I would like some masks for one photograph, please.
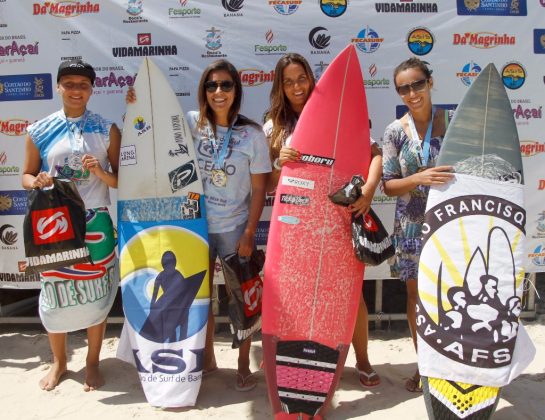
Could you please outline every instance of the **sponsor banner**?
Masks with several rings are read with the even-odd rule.
[[[526,214],[523,197],[523,185],[493,181],[473,176],[457,174],[454,181],[445,186],[431,189],[426,208],[422,249],[419,266],[418,285],[419,296],[417,308],[418,346],[419,369],[422,375],[493,387],[504,386],[521,373],[533,357],[535,350],[527,340],[519,316],[522,310],[522,297],[524,278],[525,230]]]
[[[526,0],[507,0],[503,1],[491,0],[457,0],[457,11],[459,15],[474,15],[497,16],[526,16],[527,14]]]
[[[0,191],[0,216],[15,215],[25,215],[27,208],[27,190],[10,190],[8,191]]]
[[[33,74],[4,76],[0,76],[0,101],[14,101],[37,100],[46,100],[52,98],[52,83],[51,74]]]

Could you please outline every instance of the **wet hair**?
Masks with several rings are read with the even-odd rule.
[[[261,127],[252,120],[244,116],[239,114],[243,96],[241,79],[236,67],[227,60],[221,59],[211,63],[206,67],[201,76],[198,87],[199,119],[197,122],[197,127],[200,131],[209,123],[215,135],[216,133],[216,117],[208,102],[204,84],[208,81],[209,76],[214,72],[219,71],[224,71],[228,73],[234,83],[234,100],[228,112],[228,123],[234,127],[246,125],[252,125],[259,129]]]
[[[428,67],[428,63],[416,57],[412,57],[402,62],[394,69],[393,76],[395,86],[397,89],[397,84],[396,79],[397,75],[403,71],[410,69],[416,69],[421,71],[425,75],[426,79],[430,79],[432,74],[432,70]]]
[[[305,58],[301,55],[296,53],[288,53],[279,59],[275,68],[275,75],[270,94],[270,108],[265,119],[271,119],[273,124],[273,129],[270,138],[270,156],[272,161],[278,157],[284,141],[294,131],[298,116],[291,106],[290,102],[285,96],[283,84],[283,72],[286,67],[291,64],[298,64],[302,66],[310,82],[309,95],[315,87],[315,79],[309,64]]]

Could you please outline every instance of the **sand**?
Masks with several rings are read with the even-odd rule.
[[[264,419],[271,418],[263,372],[258,370],[261,354],[261,342],[254,340],[251,356],[251,368],[257,371],[258,387],[246,394],[234,390],[237,351],[231,349],[229,335],[222,333],[217,337],[215,350],[220,370],[204,378],[196,407],[167,411],[154,408],[147,404],[134,367],[114,358],[121,326],[109,326],[102,350],[102,370],[107,384],[99,390],[87,393],[83,391],[83,383],[86,348],[85,334],[81,332],[69,334],[69,371],[55,390],[46,392],[38,388],[38,381],[47,371],[51,358],[46,334],[35,326],[0,325],[0,419],[37,419],[116,420],[145,418],[162,419]],[[357,379],[354,352],[350,350],[345,370],[327,419],[427,419],[422,395],[407,392],[403,386],[405,379],[416,370],[416,356],[406,330],[402,328],[390,329],[386,324],[385,329],[372,331],[369,349],[371,361],[383,380],[380,386],[370,390],[362,389]],[[502,395],[494,420],[535,419],[545,418],[545,319],[543,315],[537,321],[525,323],[537,349],[537,356],[526,372],[503,390]]]

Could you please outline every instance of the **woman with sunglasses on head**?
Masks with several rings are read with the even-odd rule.
[[[254,239],[256,229],[264,204],[267,179],[271,170],[267,143],[259,124],[239,114],[242,100],[242,86],[239,74],[235,67],[226,60],[218,60],[207,66],[201,77],[198,88],[199,111],[188,112],[188,120],[194,139],[206,197],[206,206],[209,234],[209,240],[211,288],[216,256],[222,257],[237,252],[242,257],[249,257],[255,248]],[[249,391],[258,384],[249,369],[250,336],[240,345],[239,352],[236,387],[237,391]],[[204,358],[204,374],[217,369],[213,346],[214,318],[210,307]]]
[[[417,58],[411,58],[397,65],[393,73],[396,90],[408,111],[403,117],[392,122],[385,130],[383,141],[383,177],[385,193],[390,196],[397,196],[393,236],[396,249],[396,258],[392,268],[392,275],[399,278],[406,283],[407,295],[407,317],[413,341],[416,349],[416,316],[418,264],[422,243],[422,227],[427,199],[430,185],[446,184],[452,177],[450,166],[434,166],[452,113],[432,105],[431,94],[433,83],[431,71],[424,62]],[[407,390],[413,392],[421,392],[419,371],[404,384]]]
[[[263,129],[269,141],[270,157],[273,164],[273,170],[267,185],[267,191],[274,191],[277,186],[282,166],[288,162],[294,162],[299,160],[299,152],[290,146],[290,140],[298,119],[315,85],[314,77],[309,65],[304,57],[296,53],[288,53],[278,60],[275,70],[275,77],[270,95],[271,106],[267,114],[267,120]],[[355,351],[357,361],[356,368],[358,372],[360,384],[365,387],[372,387],[380,385],[380,378],[370,364],[367,353],[368,333],[368,311],[362,294],[360,300],[355,329],[352,341]],[[359,215],[369,212],[374,192],[381,178],[382,163],[380,149],[373,140],[372,145],[373,158],[371,164],[367,181],[363,189],[363,195],[349,210]]]
[[[25,189],[47,188],[53,186],[53,177],[68,179],[74,182],[86,208],[87,234],[93,234],[95,238],[86,242],[94,264],[80,264],[40,273],[41,287],[39,306],[40,317],[47,332],[54,359],[49,371],[39,382],[40,389],[49,391],[55,388],[67,370],[66,340],[68,332],[86,329],[88,342],[84,387],[85,391],[98,389],[104,382],[99,369],[99,356],[106,326],[106,318],[116,295],[118,284],[116,272],[115,242],[112,222],[106,206],[110,205],[109,187],[116,189],[121,135],[116,125],[97,114],[87,109],[96,75],[92,65],[79,60],[61,62],[57,76],[57,90],[62,100],[63,108],[29,126],[26,138],[22,185]],[[101,292],[88,290],[99,283]]]

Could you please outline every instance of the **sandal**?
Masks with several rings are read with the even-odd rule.
[[[416,374],[412,377],[407,379],[405,383],[405,387],[407,391],[411,392],[415,392],[417,393],[422,392],[422,388],[421,381],[419,373],[414,373]]]
[[[359,381],[361,385],[365,388],[372,388],[376,387],[380,385],[381,381],[379,376],[375,370],[373,370],[369,373],[366,372],[362,370],[359,370],[358,366],[356,365],[356,369],[358,373],[359,377]]]
[[[257,386],[257,382],[255,378],[252,373],[251,373],[246,376],[242,375],[241,373],[237,372],[236,377],[237,375],[237,378],[235,386],[235,390],[241,392],[245,392],[249,391],[253,389]]]

